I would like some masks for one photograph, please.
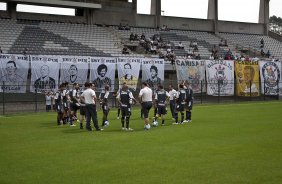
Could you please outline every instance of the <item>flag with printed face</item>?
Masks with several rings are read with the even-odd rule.
[[[142,58],[131,58],[127,57],[129,58],[118,58],[117,67],[118,71],[119,83],[119,88],[121,88],[123,83],[126,83],[131,91],[136,91],[137,86],[139,77],[140,67],[142,62]]]
[[[60,82],[67,82],[70,84],[79,83],[77,84],[83,85],[87,80],[88,67],[89,61],[89,57],[85,56],[61,56],[59,62],[60,60],[61,65],[61,69]]]
[[[149,58],[144,58],[142,61],[142,81],[146,81],[150,88],[151,88],[154,90],[156,90],[158,86],[158,84],[163,84],[164,78],[164,61],[163,59]]]
[[[17,55],[1,54],[0,57],[0,83],[1,89],[0,87],[0,92],[11,93],[25,93],[26,91],[27,78],[28,74],[29,66],[29,57],[24,55]]]
[[[246,96],[251,97],[249,96],[256,97],[260,95],[259,89],[259,68],[258,61],[235,61],[235,65],[236,85],[236,95],[239,96]]]
[[[278,61],[261,61],[259,62],[260,70],[261,86],[261,90],[263,94],[268,95],[278,95],[279,93],[279,84],[281,80],[281,63]]]
[[[91,57],[90,62],[90,81],[92,81],[95,86],[97,91],[102,91],[105,87],[107,84],[110,88],[112,92],[114,90],[114,86],[116,65],[116,58],[110,57]]]
[[[234,62],[229,60],[228,61],[224,60],[207,60],[206,63],[207,83],[207,93],[208,95],[219,96],[230,96],[234,95]]]
[[[59,56],[45,55],[40,55],[36,56],[30,56],[31,58],[31,83],[30,90],[31,92],[44,93],[55,90],[58,88],[59,73]]]
[[[187,81],[190,83],[190,87],[191,87],[194,93],[198,93],[205,92],[206,90],[205,83],[205,61],[203,60],[182,59],[181,59],[177,59],[175,63],[176,67],[177,76],[178,84],[184,82],[182,81]]]

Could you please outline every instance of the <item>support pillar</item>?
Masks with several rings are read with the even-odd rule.
[[[264,35],[268,35],[269,23],[269,4],[270,0],[260,0],[259,18],[259,23],[264,24]]]
[[[218,0],[209,0],[208,7],[208,13],[207,18],[213,21],[214,27],[214,33],[218,33]]]
[[[9,15],[11,19],[16,19],[17,17],[17,10],[16,12],[17,3],[11,2],[7,2],[7,10]]]
[[[151,15],[155,15],[155,27],[161,27],[161,0],[151,0]]]

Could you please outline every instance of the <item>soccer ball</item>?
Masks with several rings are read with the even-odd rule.
[[[104,124],[105,127],[109,126],[109,122],[107,121],[105,121]]]
[[[157,121],[153,121],[152,125],[153,127],[157,127],[158,126],[158,122]]]
[[[145,131],[146,130],[149,130],[151,126],[149,125],[151,124],[148,124],[144,126]]]

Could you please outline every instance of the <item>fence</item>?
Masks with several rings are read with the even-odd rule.
[[[262,84],[264,88],[263,93],[260,87],[258,92],[253,91],[252,84],[249,84],[249,92],[244,92],[245,96],[239,96],[236,87],[236,83],[231,83],[234,87],[233,91],[233,95],[228,95],[221,93],[223,87],[224,87],[222,83],[208,83],[199,81],[201,82],[196,84],[200,86],[200,89],[194,91],[194,104],[217,103],[231,103],[249,101],[258,101],[277,100],[281,99],[282,93],[282,82],[275,84],[280,87],[278,87],[271,91],[276,95],[269,95],[270,90],[266,88],[266,84]],[[32,112],[42,112],[46,110],[45,99],[45,94],[40,93],[36,92],[30,92],[27,86],[27,93],[12,93],[2,90],[0,94],[0,115],[15,114],[19,113]],[[113,93],[110,93],[109,102],[110,107],[117,107],[117,102]],[[164,80],[164,88],[168,91],[168,85],[173,84],[176,90],[177,81],[173,80]],[[217,91],[214,91],[214,95],[208,95],[207,87],[212,84],[218,86]],[[138,80],[138,85],[135,91],[132,92],[136,99],[140,90],[142,80]],[[4,83],[1,89],[5,89]],[[99,92],[95,93],[98,97]],[[195,84],[191,83],[191,87]],[[115,87],[118,88],[118,86]]]

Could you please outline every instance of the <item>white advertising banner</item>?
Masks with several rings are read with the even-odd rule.
[[[140,67],[142,62],[142,58],[118,58],[117,66],[118,72],[119,84],[119,88],[121,88],[123,83],[126,82],[130,90],[135,91],[137,87],[139,76]]]
[[[203,60],[182,59],[181,59],[177,59],[175,63],[176,67],[177,77],[178,83],[180,83],[187,80],[190,84],[194,93],[197,93],[206,92],[205,81],[205,61]]]
[[[25,93],[26,91],[27,78],[28,74],[29,66],[29,57],[24,55],[15,55],[1,54],[0,57],[0,82],[1,89],[0,87],[0,92],[11,93]]]
[[[30,91],[33,92],[44,93],[47,91],[55,90],[58,88],[59,72],[59,56],[45,55],[39,55],[37,56],[30,56],[31,60],[31,82]]]
[[[163,84],[164,78],[164,61],[163,59],[151,58],[146,58],[142,59],[142,81],[144,81],[148,83],[149,87],[156,91],[158,84]]]
[[[115,74],[116,64],[116,58],[110,57],[91,57],[90,62],[90,81],[94,83],[92,84],[95,84],[97,92],[98,91],[102,91],[103,88],[104,90],[105,85],[109,85],[109,86],[112,92],[114,89]]]
[[[89,57],[83,56],[61,56],[59,61],[61,61],[61,69],[60,82],[67,82],[70,84],[77,83],[81,85],[85,85],[83,84],[87,81],[88,65],[89,61]]]
[[[278,95],[279,93],[279,84],[281,80],[281,63],[278,61],[260,61],[259,64],[260,69],[261,87],[262,94],[269,95]]]
[[[206,63],[207,84],[207,93],[208,95],[219,96],[230,96],[234,95],[234,61],[228,60],[207,60]]]

